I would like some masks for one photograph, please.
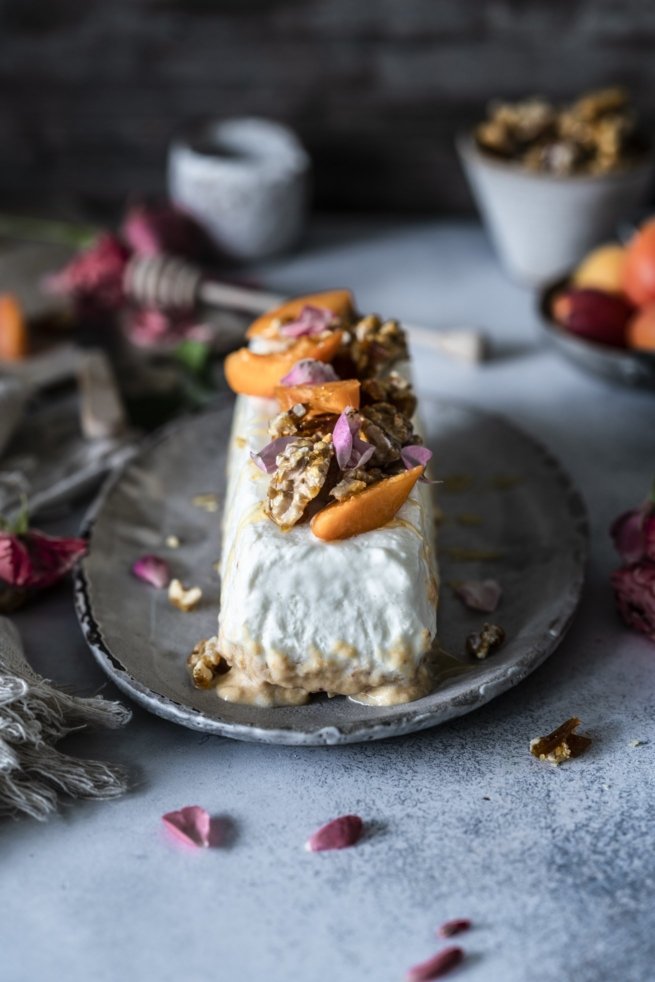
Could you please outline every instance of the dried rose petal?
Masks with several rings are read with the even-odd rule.
[[[161,204],[138,204],[131,207],[125,215],[121,229],[122,238],[136,253],[144,255],[168,254],[191,257],[200,257],[208,253],[209,243],[206,233],[190,215],[179,208],[167,203]]]
[[[453,584],[453,588],[458,597],[471,609],[489,613],[494,612],[502,595],[502,589],[498,581],[491,579],[484,580],[465,580]]]
[[[655,641],[655,563],[645,558],[643,561],[619,568],[613,573],[611,581],[618,610],[626,625],[646,635],[650,640]]]
[[[348,814],[331,821],[317,830],[309,839],[306,844],[306,849],[311,852],[347,848],[352,846],[360,839],[363,829],[363,821],[359,816]]]
[[[327,308],[310,305],[305,305],[296,319],[282,325],[279,331],[282,335],[295,338],[303,336],[311,336],[320,334],[330,326],[335,318],[334,313]]]
[[[308,358],[301,360],[294,365],[290,372],[285,375],[280,381],[280,384],[287,386],[306,384],[318,384],[327,382],[338,381],[338,376],[331,364]]]
[[[0,578],[12,586],[39,589],[49,586],[61,579],[86,552],[87,544],[84,539],[52,537],[37,531],[28,531],[18,535],[6,532],[0,533]]]
[[[437,930],[437,934],[442,938],[450,937],[468,930],[471,928],[471,921],[466,918],[456,918],[443,923]]]
[[[252,450],[250,453],[251,458],[258,468],[268,474],[275,472],[277,468],[276,460],[278,456],[295,437],[291,435],[280,437],[272,441],[256,453]]]
[[[165,588],[169,584],[171,577],[170,569],[168,564],[165,560],[153,555],[145,555],[135,561],[132,567],[132,571],[133,575],[159,589]]]
[[[87,249],[80,252],[61,270],[47,277],[44,285],[50,292],[91,300],[99,306],[111,309],[118,307],[124,299],[123,282],[124,273],[130,254],[128,249],[115,235],[103,234]]]
[[[361,439],[358,435],[361,423],[360,417],[353,409],[347,408],[339,416],[333,430],[332,438],[338,465],[343,470],[355,467],[363,467],[372,457],[375,452],[375,446]]]
[[[174,836],[188,845],[207,848],[210,844],[211,826],[211,820],[208,812],[199,806],[186,806],[178,810],[167,813],[162,816],[162,820],[167,828]]]
[[[425,982],[442,977],[463,961],[464,953],[462,948],[455,946],[450,946],[425,961],[410,968],[406,976],[407,982]]]
[[[432,457],[432,451],[422,445],[408,445],[401,448],[400,452],[402,461],[404,465],[408,470],[418,466],[426,467]]]

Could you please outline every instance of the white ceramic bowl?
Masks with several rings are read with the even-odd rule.
[[[462,134],[457,141],[457,148],[479,209],[503,264],[513,278],[530,285],[542,285],[562,275],[576,265],[591,248],[608,238],[615,238],[617,225],[644,200],[652,174],[652,159],[613,174],[563,177],[530,172],[519,163],[500,160],[480,150],[470,134]]]

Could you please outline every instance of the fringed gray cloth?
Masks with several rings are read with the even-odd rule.
[[[121,768],[103,762],[74,758],[55,749],[54,744],[67,734],[91,723],[115,729],[130,721],[131,712],[120,704],[99,697],[85,698],[75,697],[57,689],[33,671],[24,658],[21,640],[13,624],[6,617],[0,617],[0,816],[26,814],[43,821],[56,810],[61,796],[88,798],[114,798],[124,793],[128,786],[127,776]]]

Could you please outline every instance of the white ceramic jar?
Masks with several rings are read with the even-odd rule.
[[[298,240],[305,222],[309,193],[310,159],[295,134],[282,124],[255,117],[245,117],[210,122],[174,141],[169,151],[168,172],[169,195],[172,201],[193,215],[223,252],[238,260],[258,260],[286,250]]]

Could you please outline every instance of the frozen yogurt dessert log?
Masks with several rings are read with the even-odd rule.
[[[228,382],[238,394],[228,458],[228,490],[224,508],[221,603],[217,638],[198,646],[190,663],[197,682],[214,685],[221,699],[267,706],[304,703],[316,692],[339,694],[377,705],[409,702],[430,690],[429,654],[435,637],[438,592],[431,489],[423,476],[430,455],[417,428],[416,401],[410,382],[406,338],[398,322],[357,314],[349,291],[332,291],[295,300],[257,320],[249,331],[249,346],[227,357],[225,369]]]

